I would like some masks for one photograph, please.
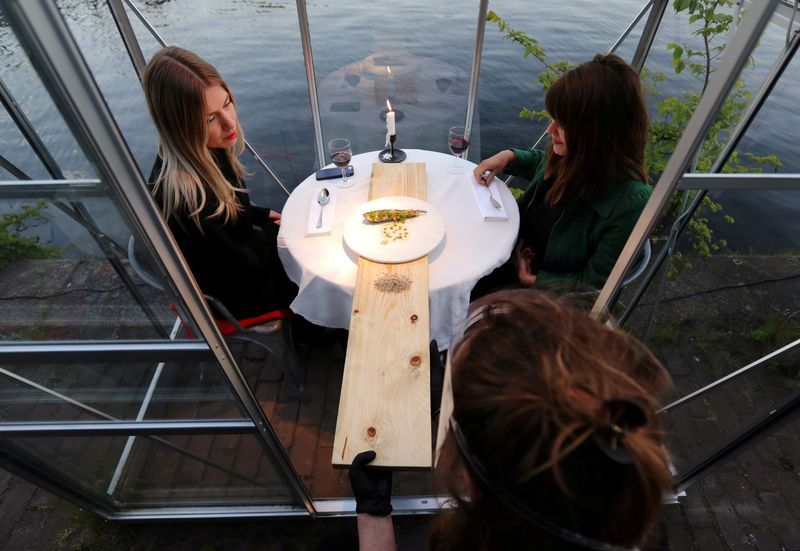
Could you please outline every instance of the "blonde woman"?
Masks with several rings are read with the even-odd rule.
[[[159,135],[158,157],[150,175],[153,194],[180,248],[203,292],[215,296],[239,319],[255,317],[275,309],[288,307],[297,290],[285,274],[277,253],[278,212],[252,205],[243,180],[244,170],[238,158],[244,148],[243,132],[237,118],[235,97],[217,70],[210,64],[192,52],[176,47],[167,47],[156,53],[148,64],[143,75],[144,88],[148,106]]]

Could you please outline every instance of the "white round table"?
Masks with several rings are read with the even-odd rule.
[[[354,167],[353,186],[346,189],[336,188],[337,180],[317,181],[313,173],[294,189],[284,206],[278,240],[279,254],[288,275],[299,287],[299,293],[291,305],[292,310],[315,324],[327,327],[348,329],[357,270],[357,259],[343,244],[344,224],[348,214],[361,204],[367,201],[372,163],[379,162],[376,151],[353,156],[352,163]],[[504,184],[498,181],[499,192],[509,219],[504,221],[484,221],[476,204],[470,185],[470,177],[473,163],[460,160],[466,171],[460,175],[449,174],[446,169],[454,162],[451,155],[423,150],[405,149],[407,156],[406,162],[426,162],[427,186],[427,201],[437,207],[446,222],[446,238],[429,256],[429,299],[431,339],[436,339],[441,350],[448,347],[454,330],[466,319],[470,292],[478,280],[505,262],[511,254],[518,232],[519,214],[513,197]],[[323,236],[306,236],[306,226],[312,194],[315,198],[322,186],[337,194],[331,234]]]

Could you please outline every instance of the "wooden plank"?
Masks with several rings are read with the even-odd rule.
[[[390,164],[374,163],[373,165],[369,195],[369,200],[376,199],[381,197],[397,195],[415,197],[423,200],[427,200],[427,183],[425,163]]]
[[[413,262],[402,264],[381,264],[359,258],[358,269],[332,458],[333,466],[346,467],[359,452],[371,449],[378,453],[373,465],[397,469],[430,469],[432,460],[430,410],[430,392],[428,284],[428,258],[424,257]],[[428,196],[424,162],[394,165],[376,163],[373,168],[369,199],[392,195],[407,195],[424,199]],[[385,274],[402,274],[412,281],[409,291],[395,294],[380,292],[375,287],[375,279]]]

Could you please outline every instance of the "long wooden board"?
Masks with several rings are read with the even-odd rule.
[[[402,264],[379,264],[359,257],[357,276],[332,458],[333,466],[348,467],[357,453],[371,449],[378,453],[373,465],[396,469],[430,469],[432,462],[430,402],[428,280],[428,258],[424,257],[413,262]],[[390,195],[404,195],[427,199],[425,163],[393,164],[374,163],[373,167],[369,200]],[[411,280],[411,288],[405,292],[393,294],[378,291],[375,287],[375,279],[385,274],[402,274]]]

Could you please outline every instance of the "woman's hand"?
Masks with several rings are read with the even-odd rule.
[[[512,258],[517,271],[517,276],[520,284],[527,287],[531,287],[535,286],[537,277],[531,270],[531,263],[534,253],[530,247],[525,246],[524,241],[520,240],[515,247]]]
[[[269,221],[270,221],[278,225],[280,225],[281,219],[281,213],[276,211],[270,210],[268,216]]]
[[[515,155],[513,151],[509,150],[504,150],[487,159],[482,161],[473,171],[476,181],[488,186],[497,173],[504,171],[508,164],[515,159]],[[489,173],[484,176],[487,171]]]

